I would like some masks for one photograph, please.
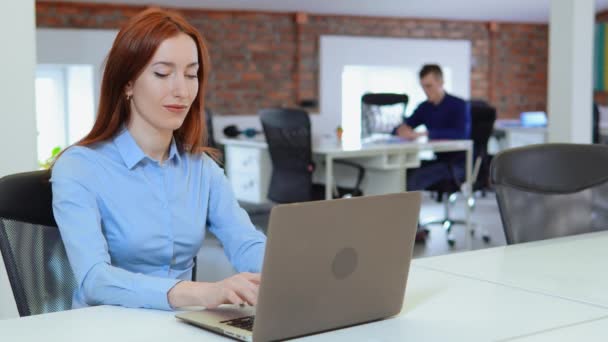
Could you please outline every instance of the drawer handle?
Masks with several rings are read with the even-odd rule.
[[[254,158],[251,156],[248,157],[242,161],[242,165],[246,167],[247,166],[248,166],[254,162],[255,162]]]
[[[252,188],[255,184],[253,180],[250,180],[244,184],[243,187],[244,189],[248,189]]]

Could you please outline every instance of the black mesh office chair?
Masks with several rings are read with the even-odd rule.
[[[52,211],[52,194],[48,171],[37,171],[6,176],[0,179],[0,248],[20,317],[71,309],[72,295],[76,284]]]
[[[207,132],[207,146],[213,147],[214,148],[218,148],[218,145],[216,140],[215,140],[213,124],[213,113],[209,108],[205,107],[205,116]]]
[[[479,100],[469,101],[470,106],[471,122],[471,139],[473,143],[473,159],[474,163],[472,173],[473,189],[464,189],[465,196],[468,196],[467,205],[473,210],[475,206],[475,198],[471,192],[479,190],[485,190],[489,185],[489,164],[490,160],[487,147],[489,139],[492,134],[494,125],[496,118],[496,109],[485,102]],[[466,224],[465,220],[459,220],[451,218],[450,209],[451,205],[457,200],[458,194],[463,192],[463,186],[465,179],[459,178],[452,172],[453,177],[441,181],[430,186],[427,190],[436,192],[436,198],[438,202],[443,202],[444,208],[444,216],[439,219],[425,222],[421,225],[425,226],[431,224],[442,224],[448,233],[447,237],[449,245],[454,245],[455,239],[451,231],[453,224]],[[490,239],[488,232],[484,229],[479,229],[483,241],[487,243]],[[443,199],[446,194],[448,199]]]
[[[592,143],[597,144],[602,143],[602,139],[600,125],[600,114],[598,105],[594,102],[592,105]]]
[[[512,244],[578,234],[608,229],[608,145],[558,144],[541,144],[528,146],[506,150],[496,155],[491,166],[491,180],[495,189],[507,244]]]
[[[271,201],[279,203],[290,203],[325,199],[325,189],[323,185],[313,184],[312,177],[315,168],[315,164],[312,159],[312,141],[310,123],[310,119],[307,112],[299,109],[289,109],[280,108],[261,110],[259,114],[268,146],[272,164],[272,173],[268,193],[268,197]],[[357,170],[356,184],[351,188],[338,187],[334,193],[334,197],[353,196],[362,196],[361,185],[365,171],[361,166],[345,161],[335,161],[335,163],[349,166]]]
[[[406,94],[384,93],[367,93],[361,97],[361,137],[366,138],[374,134],[379,133],[390,134],[395,127],[402,123],[405,113],[409,98]]]

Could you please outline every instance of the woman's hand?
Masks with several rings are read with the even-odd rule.
[[[243,304],[256,305],[260,280],[260,274],[248,273],[240,273],[218,282],[200,282],[182,281],[172,288],[168,293],[168,297],[170,305],[175,308],[186,306],[203,306],[207,308],[214,308],[222,304]]]

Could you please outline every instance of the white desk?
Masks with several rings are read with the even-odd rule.
[[[544,342],[567,341],[603,342],[605,342],[607,338],[608,326],[608,315],[602,319],[593,319],[583,323],[574,324],[542,332],[520,337],[512,340],[514,342]]]
[[[600,308],[482,281],[426,269],[413,265],[410,272],[403,311],[396,317],[390,319],[307,337],[300,340],[307,341],[492,341],[506,339],[600,318],[608,315],[608,309]],[[227,339],[177,320],[171,312],[102,306],[57,313],[0,321],[0,336],[2,340],[31,342],[50,341],[88,341],[92,342],[123,341],[181,341],[228,341]]]
[[[502,150],[529,145],[546,143],[548,132],[547,127],[528,127],[519,125],[519,120],[496,120],[494,131],[501,132],[504,134],[504,138],[498,141],[499,146],[499,150]]]
[[[445,140],[422,142],[382,143],[373,143],[348,146],[339,144],[332,140],[315,142],[312,149],[314,157],[324,162],[318,165],[317,175],[324,174],[323,180],[326,185],[325,199],[332,199],[332,189],[335,178],[341,178],[334,170],[334,159],[348,159],[366,167],[366,181],[364,185],[364,194],[381,194],[404,191],[406,186],[406,169],[418,167],[420,163],[419,154],[424,151],[441,152],[465,151],[467,156],[466,166],[467,184],[471,185],[472,149],[472,142],[468,140]],[[219,142],[225,145],[226,169],[238,199],[253,202],[266,201],[267,190],[272,166],[265,141],[256,139],[223,139]]]
[[[606,269],[606,260],[608,260],[608,232],[599,232],[562,238],[480,250],[473,253],[468,252],[455,254],[446,259],[441,257],[418,259],[417,265],[423,267],[524,289],[558,297],[608,308],[608,273]]]

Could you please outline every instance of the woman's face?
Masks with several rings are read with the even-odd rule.
[[[142,125],[155,130],[159,133],[165,133],[172,132],[180,128],[198,92],[199,83],[198,76],[198,58],[196,42],[189,36],[181,32],[176,36],[164,40],[160,45],[154,55],[138,77],[126,86],[126,95],[130,98],[131,116],[129,125]]]

